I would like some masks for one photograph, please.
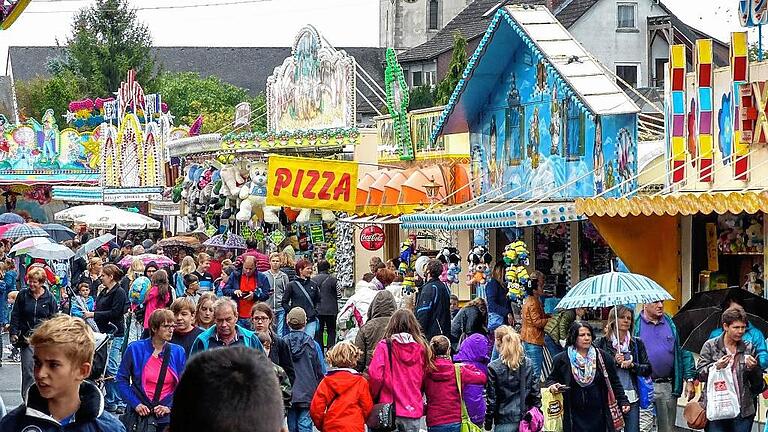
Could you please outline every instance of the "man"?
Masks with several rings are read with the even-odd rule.
[[[191,274],[197,275],[200,285],[200,291],[203,292],[214,291],[214,280],[213,276],[209,272],[211,257],[206,253],[202,252],[198,254],[197,261],[198,263],[196,271]]]
[[[256,269],[260,272],[267,272],[270,268],[270,257],[262,253],[258,249],[258,243],[254,240],[248,240],[246,243],[246,252],[239,256],[235,262],[237,268],[243,264],[243,260],[248,256],[253,256],[256,260]]]
[[[450,304],[450,290],[439,278],[443,270],[442,263],[436,259],[432,259],[427,263],[426,270],[426,274],[428,281],[421,289],[417,299],[416,310],[416,317],[427,340],[431,340],[435,335],[443,335],[450,338],[451,323]]]
[[[237,320],[237,304],[232,300],[228,298],[220,298],[214,304],[214,320],[215,324],[207,330],[199,335],[193,343],[190,352],[190,357],[200,352],[215,348],[237,346],[244,346],[248,348],[255,348],[263,353],[264,349],[261,343],[254,333],[236,324]]]
[[[681,348],[678,332],[670,316],[664,313],[663,302],[659,301],[652,303],[645,304],[642,311],[635,319],[634,328],[635,335],[645,341],[649,341],[646,345],[647,354],[652,367],[652,376],[654,384],[657,430],[661,432],[670,432],[674,431],[677,404],[677,400],[683,392],[683,382],[689,399],[693,396],[695,391],[693,381],[695,374],[694,361],[691,353]],[[641,410],[641,430],[650,431],[653,424],[654,412],[652,408],[648,410]]]
[[[381,258],[377,256],[375,256],[371,258],[369,262],[369,266],[371,273],[375,275],[377,271],[381,268],[386,268],[386,266],[383,262]]]
[[[315,335],[316,339],[320,346],[329,349],[336,343],[336,319],[338,312],[338,300],[341,296],[336,277],[330,274],[330,263],[325,260],[319,260],[317,263],[318,274],[311,279],[318,286],[320,297],[320,301],[317,307],[318,330]],[[324,329],[327,329],[327,339],[328,343],[324,346],[323,335]]]
[[[120,259],[132,254],[133,247],[134,245],[132,241],[130,240],[125,240],[122,244],[120,251]]]
[[[245,328],[250,329],[250,313],[254,303],[258,301],[266,301],[272,293],[268,277],[256,270],[256,259],[252,256],[247,256],[244,260],[242,269],[236,269],[229,277],[223,291],[224,296],[232,297],[237,303],[237,309],[238,325]]]

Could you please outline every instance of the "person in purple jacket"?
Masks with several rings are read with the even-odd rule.
[[[462,343],[457,354],[454,357],[454,362],[472,365],[487,376],[488,372],[489,354],[490,349],[488,337],[481,334],[472,334]],[[478,384],[466,384],[462,395],[471,421],[480,427],[483,427],[486,411],[486,402],[484,396],[484,385]]]

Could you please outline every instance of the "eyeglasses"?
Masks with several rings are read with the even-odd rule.
[[[259,316],[255,317],[252,317],[252,321],[261,322],[270,320],[269,319],[269,317],[263,316]]]
[[[177,326],[174,324],[164,324],[160,326],[160,327],[167,330],[169,329],[173,329]]]

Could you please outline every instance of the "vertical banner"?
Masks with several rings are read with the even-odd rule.
[[[686,146],[685,127],[685,80],[686,68],[685,45],[672,45],[670,48],[670,91],[671,97],[670,115],[672,123],[669,147],[672,158],[671,164],[672,178],[672,183],[677,183],[683,180],[685,176]]]
[[[714,124],[713,111],[714,100],[713,91],[713,41],[709,39],[701,39],[696,41],[696,82],[698,101],[698,140],[700,160],[699,167],[699,181],[704,182],[714,182],[713,169],[714,147],[713,128]]]
[[[271,206],[279,206],[353,212],[356,206],[356,196],[358,177],[358,164],[354,162],[272,155],[269,159],[268,166],[266,205]]]
[[[732,160],[734,169],[734,177],[738,180],[747,181],[749,178],[748,171],[749,161],[748,156],[751,139],[751,133],[747,142],[743,136],[741,125],[742,105],[742,96],[740,90],[747,83],[748,77],[748,43],[747,32],[733,32],[731,36],[730,54],[731,74],[733,89],[733,111],[732,115],[733,123],[733,156]],[[749,96],[751,100],[751,91]]]

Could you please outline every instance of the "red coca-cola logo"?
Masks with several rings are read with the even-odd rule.
[[[375,225],[371,225],[363,228],[360,234],[360,242],[363,247],[367,250],[371,251],[375,251],[381,249],[385,242],[385,234],[382,228]]]

